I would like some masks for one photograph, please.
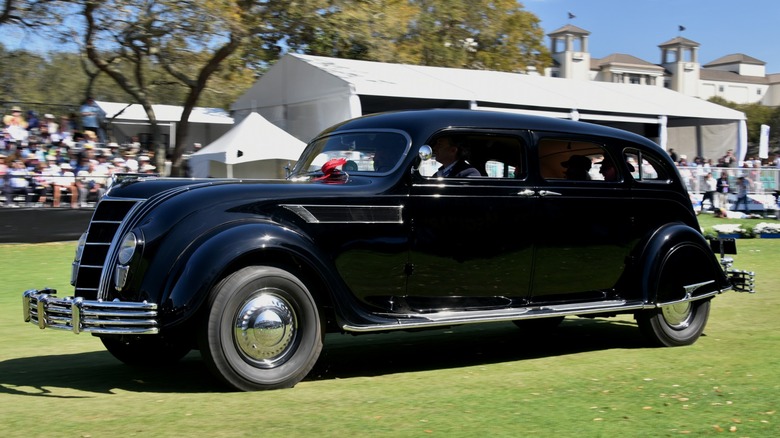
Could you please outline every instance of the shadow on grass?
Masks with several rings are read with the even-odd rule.
[[[502,323],[467,325],[444,329],[406,333],[389,333],[354,336],[348,335],[328,335],[320,359],[306,380],[322,380],[452,368],[516,361],[602,350],[643,348],[647,347],[636,325],[627,321],[596,319],[567,318],[557,329],[532,332],[520,330],[512,322]]]
[[[646,347],[635,325],[626,321],[567,318],[557,329],[542,333],[522,331],[510,323],[478,324],[443,329],[413,332],[396,332],[356,336],[335,334],[327,335],[320,359],[306,380],[327,380],[472,366],[611,349],[629,349]],[[192,352],[176,365],[154,369],[133,367],[122,364],[105,351],[19,358],[0,362],[0,393],[65,398],[82,398],[90,395],[57,395],[49,388],[68,388],[85,392],[109,394],[116,390],[136,392],[187,393],[222,392],[227,390],[208,372],[197,351]]]
[[[86,398],[90,395],[78,395],[68,396],[55,394],[54,388],[68,388],[80,391],[107,394],[116,390],[133,392],[196,393],[220,391],[224,390],[208,372],[197,351],[192,352],[175,365],[157,368],[134,367],[123,364],[106,351],[30,357],[6,360],[0,363],[0,393],[31,396],[44,396],[60,398]]]

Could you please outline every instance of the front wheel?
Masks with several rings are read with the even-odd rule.
[[[304,284],[289,272],[277,268],[253,266],[241,269],[225,278],[211,292],[206,320],[199,337],[200,349],[206,363],[212,372],[228,385],[243,391],[285,388],[292,387],[305,377],[314,365],[321,351],[323,331],[316,303]]]
[[[647,339],[655,345],[673,347],[693,344],[702,334],[708,319],[710,308],[710,299],[699,301],[689,301],[666,306],[656,309],[640,312],[636,317],[637,322],[640,329]]]

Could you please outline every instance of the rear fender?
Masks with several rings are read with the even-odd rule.
[[[656,231],[645,246],[640,261],[641,277],[641,288],[644,301],[650,303],[665,303],[688,298],[688,292],[693,297],[729,288],[728,282],[718,261],[710,246],[700,232],[684,224],[669,224]]]

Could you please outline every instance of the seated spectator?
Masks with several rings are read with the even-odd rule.
[[[71,165],[67,162],[59,165],[60,172],[53,180],[52,189],[53,207],[59,207],[61,204],[61,198],[64,193],[70,194],[70,202],[71,208],[78,208],[79,191],[76,183],[76,179]]]
[[[20,107],[16,106],[12,108],[12,114],[4,116],[3,121],[6,131],[13,139],[20,141],[26,140],[29,134],[28,129],[28,123],[24,118]]]
[[[18,205],[14,203],[14,197],[18,195],[24,195],[25,199],[25,203],[30,203],[31,191],[30,192],[29,173],[23,161],[19,159],[13,161],[11,168],[6,173],[4,184],[4,192],[6,199],[6,206],[11,207],[18,207]]]
[[[7,167],[6,162],[7,156],[4,154],[0,154],[0,181],[4,181],[5,179],[6,174],[8,170],[8,165]]]
[[[52,171],[46,161],[41,161],[33,160],[34,164],[31,180],[30,187],[32,194],[32,198],[36,206],[40,206],[45,204],[52,191],[51,183]]]
[[[155,174],[156,166],[147,163],[142,165],[140,171],[140,173],[149,174]]]
[[[77,174],[76,183],[78,188],[80,205],[85,208],[89,199],[94,199],[96,203],[102,198],[106,190],[106,175],[100,173],[97,169],[97,162],[94,160],[90,160],[87,168],[80,170]]]

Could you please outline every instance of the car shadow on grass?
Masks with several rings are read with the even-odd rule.
[[[499,363],[604,350],[642,348],[646,346],[635,324],[628,321],[568,318],[558,328],[544,331],[524,331],[510,323],[474,324],[442,329],[411,332],[394,332],[356,336],[336,334],[327,335],[321,357],[306,380],[311,381],[363,377]],[[90,398],[90,393],[109,394],[116,391],[174,393],[228,392],[208,371],[196,350],[175,365],[157,368],[134,367],[122,364],[105,351],[90,352],[9,359],[0,363],[0,393],[61,398]],[[55,388],[73,389],[81,393],[61,391]]]
[[[569,317],[556,329],[528,331],[520,329],[510,322],[458,326],[446,329],[406,333],[396,332],[355,336],[335,334],[327,336],[321,358],[306,380],[324,380],[463,367],[526,360],[538,358],[614,349],[649,348],[635,323],[630,321],[575,318]]]
[[[0,393],[31,396],[45,396],[59,398],[89,398],[91,394],[65,394],[55,388],[66,388],[89,393],[107,394],[117,391],[177,393],[196,393],[224,391],[223,387],[211,376],[196,351],[189,353],[185,358],[173,365],[156,368],[136,367],[123,364],[106,351],[95,351],[80,353],[29,357],[7,360],[0,363]]]

